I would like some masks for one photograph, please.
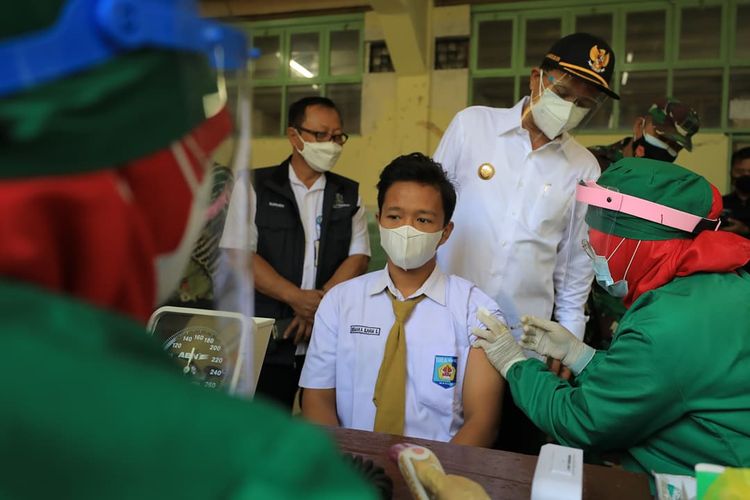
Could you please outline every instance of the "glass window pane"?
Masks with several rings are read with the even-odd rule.
[[[348,30],[346,31],[335,31],[330,33],[330,75],[349,75],[359,73],[359,59],[360,33],[356,30]]]
[[[460,69],[468,67],[469,39],[466,37],[447,37],[445,38],[436,38],[435,43],[435,54],[434,69]]]
[[[343,128],[346,133],[351,135],[360,133],[361,113],[361,84],[358,83],[354,84],[329,84],[326,88],[327,97],[331,99],[336,105],[340,112],[343,124]]]
[[[507,68],[511,66],[513,24],[513,20],[497,20],[493,21],[484,21],[479,23],[479,31],[477,53],[477,69],[498,68]]]
[[[526,96],[531,96],[530,89],[530,75],[525,73],[520,79],[520,90],[519,94],[521,97]]]
[[[492,78],[475,78],[472,82],[473,89],[472,96],[472,104],[477,105],[506,108],[512,107],[514,103],[514,77],[494,77]]]
[[[673,96],[690,106],[698,113],[700,119],[701,127],[719,127],[721,123],[722,77],[723,69],[707,69],[703,70],[675,70],[673,77]]]
[[[750,128],[750,68],[745,68],[741,69],[735,68],[730,69],[729,86],[729,105],[728,122],[730,127],[737,128]]]
[[[619,127],[626,129],[631,129],[636,118],[645,114],[656,98],[664,98],[667,94],[667,71],[641,71],[639,72],[623,72],[621,77],[620,96],[620,108]]]
[[[276,35],[271,36],[262,36],[253,38],[253,46],[261,51],[260,57],[253,62],[253,77],[257,79],[264,79],[275,78],[279,76],[279,70],[281,65],[280,38]]]
[[[721,17],[721,6],[714,6],[710,7],[697,7],[683,8],[681,12],[681,21],[679,55],[680,60],[703,59],[716,58],[720,57]]]
[[[525,65],[533,67],[539,66],[546,55],[549,49],[561,36],[561,19],[557,18],[553,19],[530,19],[526,21]]]
[[[736,14],[735,45],[734,54],[736,58],[750,59],[750,32],[747,28],[750,24],[750,4],[745,4],[743,5],[738,5]]]
[[[305,97],[316,96],[320,96],[321,94],[319,85],[316,84],[312,85],[291,85],[286,88],[286,102],[287,110],[296,101]]]
[[[582,15],[576,16],[575,32],[583,32],[592,34],[601,38],[608,42],[611,46],[612,40],[613,19],[612,14],[600,14]]]
[[[625,60],[630,63],[637,63],[659,61],[664,60],[664,53],[666,21],[665,11],[628,12],[626,20],[626,53]]]
[[[281,132],[282,113],[281,110],[281,87],[256,87],[253,89],[252,104],[252,131],[254,136],[278,136]]]
[[[386,43],[383,41],[375,41],[370,42],[369,65],[369,73],[390,72],[395,72]]]
[[[319,33],[300,33],[290,35],[290,46],[289,75],[294,78],[312,78],[318,76],[319,72]]]

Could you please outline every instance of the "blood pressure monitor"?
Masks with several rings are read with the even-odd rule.
[[[165,351],[181,368],[183,373],[191,378],[195,384],[212,389],[221,389],[231,393],[235,392],[242,370],[242,360],[247,348],[251,322],[244,316],[237,313],[178,307],[164,306],[154,312],[149,321],[148,328],[161,343]]]
[[[149,320],[148,329],[161,343],[166,352],[195,384],[214,389],[219,389],[244,397],[252,397],[256,388],[274,321],[270,318],[255,317],[249,318],[239,313],[179,307],[165,306],[155,311]]]

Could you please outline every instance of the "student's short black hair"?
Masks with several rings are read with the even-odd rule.
[[[750,147],[746,147],[738,150],[733,153],[731,159],[731,166],[734,167],[738,163],[745,160],[750,159]]]
[[[378,192],[378,208],[381,212],[386,192],[394,183],[404,181],[417,183],[434,187],[440,192],[444,213],[444,226],[450,222],[456,205],[456,190],[441,165],[422,153],[415,152],[410,154],[400,156],[396,158],[382,170],[377,186]]]
[[[288,121],[287,126],[296,128],[300,127],[304,123],[306,110],[308,107],[317,105],[329,108],[335,110],[341,120],[341,114],[333,101],[325,97],[315,96],[310,96],[299,99],[290,106],[288,114]]]

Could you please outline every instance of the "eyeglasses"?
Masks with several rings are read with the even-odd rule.
[[[314,136],[317,143],[318,142],[325,142],[332,141],[340,145],[346,144],[349,136],[345,133],[337,134],[330,134],[329,132],[315,131],[299,126],[294,127],[299,131],[303,131]]]

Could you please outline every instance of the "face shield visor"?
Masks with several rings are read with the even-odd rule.
[[[236,188],[249,182],[246,172],[249,158],[250,117],[246,72],[249,53],[245,33],[200,17],[195,0],[68,0],[52,27],[0,42],[0,99],[60,81],[71,81],[104,69],[112,70],[97,81],[100,90],[120,77],[122,86],[106,89],[108,98],[134,103],[145,117],[154,118],[153,108],[161,109],[159,127],[144,126],[144,130],[170,130],[158,141],[136,131],[120,140],[152,141],[137,153],[120,159],[117,151],[101,155],[91,164],[116,166],[121,180],[121,196],[133,205],[149,241],[133,242],[134,251],[144,256],[142,263],[153,253],[152,269],[131,269],[127,273],[142,276],[144,289],[153,283],[157,306],[168,304],[173,310],[156,309],[148,326],[187,376],[201,385],[247,395],[253,392],[259,367],[253,364],[253,298],[248,253],[243,247],[228,255],[219,244],[227,228],[229,203]],[[244,223],[231,228],[236,240],[249,240],[250,228]],[[249,221],[248,204],[238,204],[234,219]],[[152,98],[143,100],[139,87]]]
[[[531,91],[531,96],[529,105],[525,111],[524,119],[532,119],[535,126],[547,139],[553,140],[564,133],[586,125],[599,110],[607,100],[607,95],[585,81],[559,70],[546,71],[540,69],[538,83]],[[526,114],[532,115],[527,118]]]
[[[592,180],[583,181],[577,186],[576,195],[577,200],[588,205],[586,220],[590,227],[596,231],[596,238],[591,238],[590,245],[595,254],[609,259],[626,236],[632,239],[644,239],[643,237],[633,238],[632,227],[635,223],[643,227],[645,221],[681,231],[693,236],[705,230],[717,231],[720,225],[720,219],[709,219],[701,217],[641,198],[618,192],[617,188],[601,186]]]
[[[253,395],[270,330],[269,322],[253,318],[253,288],[250,270],[252,234],[250,208],[247,193],[251,193],[248,166],[250,151],[250,116],[244,71],[230,71],[214,68],[215,91],[203,95],[202,101],[208,121],[219,119],[231,122],[231,131],[203,161],[205,170],[204,180],[198,188],[182,241],[177,250],[161,258],[157,264],[160,277],[167,286],[166,298],[150,318],[149,327],[186,376],[199,385],[245,396]],[[226,241],[245,242],[227,248]],[[195,153],[188,146],[187,155]]]

